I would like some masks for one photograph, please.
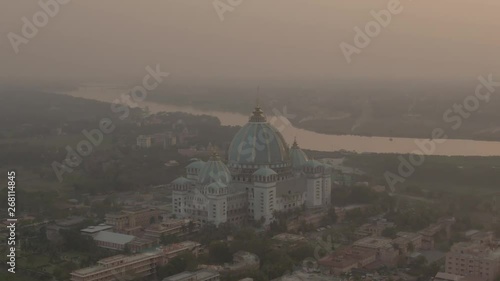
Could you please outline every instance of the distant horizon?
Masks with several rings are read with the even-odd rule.
[[[58,13],[30,39],[18,43],[16,55],[8,35],[23,35],[23,18],[29,21],[41,9],[37,1],[7,1],[0,13],[0,34],[4,43],[0,48],[2,63],[0,77],[13,80],[70,81],[124,81],[141,79],[144,66],[158,64],[171,74],[169,83],[178,80],[200,83],[207,81],[258,84],[273,81],[313,83],[317,81],[374,80],[384,81],[405,80],[421,81],[472,80],[479,76],[497,72],[500,62],[498,51],[500,39],[491,32],[500,28],[497,12],[500,4],[497,0],[447,0],[429,3],[417,1],[400,0],[402,12],[391,16],[390,23],[347,63],[340,47],[340,43],[355,44],[357,35],[355,28],[365,29],[365,25],[375,20],[373,14],[385,10],[390,0],[376,0],[365,2],[285,0],[269,1],[260,0],[244,1],[221,19],[211,1],[192,3],[185,1],[142,1],[140,5],[130,0],[110,0],[105,2],[90,0],[86,1],[72,1],[59,7]]]

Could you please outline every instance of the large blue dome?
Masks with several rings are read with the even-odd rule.
[[[229,167],[233,169],[249,169],[256,170],[261,167],[265,166],[276,170],[289,169],[291,165],[288,146],[281,133],[273,126],[269,123],[260,108],[257,106],[248,123],[242,127],[234,137],[230,145],[228,153],[228,159]]]

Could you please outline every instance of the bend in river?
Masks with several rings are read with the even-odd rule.
[[[337,151],[341,150],[352,151],[360,153],[366,152],[371,153],[395,153],[399,154],[416,153],[422,154],[421,151],[426,151],[421,144],[432,142],[435,146],[435,150],[431,155],[464,156],[500,156],[500,142],[451,139],[439,141],[434,141],[422,139],[402,138],[376,137],[368,137],[349,135],[330,135],[318,133],[294,127],[290,124],[283,121],[277,120],[273,124],[281,131],[288,143],[292,142],[294,137],[297,137],[299,143],[302,148],[306,149],[322,151]],[[217,111],[205,111],[187,106],[178,106],[174,105],[150,102],[146,101],[140,104],[141,107],[148,107],[152,113],[164,111],[167,112],[184,112],[198,115],[204,114],[218,117],[223,125],[236,125],[243,126],[248,120],[251,108],[248,116],[236,113]],[[63,93],[76,97],[106,102],[111,102],[124,93],[120,88],[97,86],[83,86],[77,90]]]

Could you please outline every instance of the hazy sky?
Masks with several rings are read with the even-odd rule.
[[[364,27],[372,18],[369,11],[385,9],[389,0],[245,0],[232,12],[224,13],[225,19],[221,22],[213,6],[212,0],[75,0],[61,7],[60,12],[27,43],[19,46],[20,52],[16,55],[6,35],[11,32],[21,35],[22,17],[32,18],[34,13],[41,10],[36,0],[1,0],[0,19],[0,77],[5,78],[98,79],[111,81],[144,76],[144,66],[160,63],[163,70],[172,73],[172,79],[189,80],[288,79],[321,80],[370,77],[379,79],[410,78],[439,79],[463,79],[489,73],[500,74],[500,0],[401,0],[403,10],[359,55],[355,55],[351,64],[347,63],[339,48],[341,42],[353,43],[354,26]]]

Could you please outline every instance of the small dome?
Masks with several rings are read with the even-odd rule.
[[[260,168],[255,172],[252,174],[255,176],[261,176],[265,177],[275,175],[277,175],[277,173],[273,170],[269,168],[265,167],[261,168]]]
[[[208,184],[216,182],[220,182],[225,184],[229,184],[231,180],[231,174],[229,170],[225,164],[221,160],[218,155],[214,152],[208,162],[204,164],[199,174],[198,175],[198,179],[199,183],[204,184]]]
[[[192,182],[188,179],[184,177],[180,177],[178,178],[173,181],[172,180],[172,184],[182,185],[185,184],[191,184]]]
[[[259,168],[256,172],[254,172],[252,176],[254,182],[262,182],[267,183],[276,182],[277,180],[277,176],[278,174],[273,170],[267,167],[261,167],[263,168]]]
[[[221,182],[214,182],[205,187],[206,193],[209,195],[223,195],[227,194],[227,185]]]
[[[321,161],[323,165],[324,169],[325,174],[326,173],[330,173],[333,172],[334,168],[334,167],[325,161]]]
[[[316,160],[309,160],[309,162],[308,160],[304,166],[308,168],[312,168],[323,167],[324,165],[320,162]]]
[[[206,163],[203,161],[198,159],[193,162],[192,162],[186,166],[186,169],[197,169],[201,170]]]
[[[294,142],[290,150],[290,158],[292,165],[293,169],[297,170],[302,168],[306,163],[308,159],[307,155],[301,150],[296,141],[295,139]]]

